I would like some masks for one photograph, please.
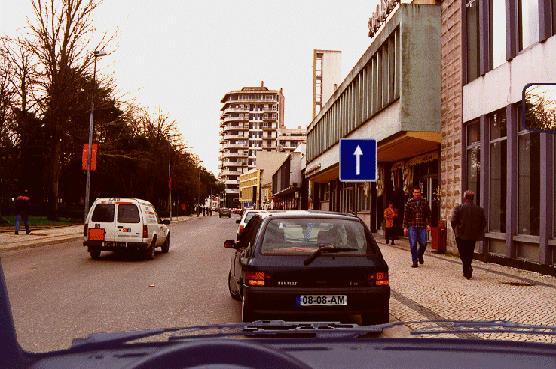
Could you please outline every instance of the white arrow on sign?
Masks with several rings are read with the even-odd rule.
[[[363,154],[363,153],[359,145],[358,145],[355,150],[353,154],[356,158],[356,175],[360,175],[360,158]]]

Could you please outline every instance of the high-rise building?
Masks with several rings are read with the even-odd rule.
[[[337,87],[342,82],[341,77],[341,51],[333,50],[329,50],[313,49],[313,99],[312,106],[313,118],[317,115],[332,95]]]
[[[277,129],[284,128],[284,98],[282,90],[269,90],[262,81],[260,87],[244,87],[239,90],[231,91],[225,94],[221,101],[220,136],[219,168],[220,172],[219,177],[225,184],[226,205],[230,207],[239,206],[239,176],[244,173],[256,167],[256,152],[261,151],[277,151]]]
[[[301,144],[306,144],[307,134],[306,128],[299,126],[296,128],[279,128],[277,131],[277,147],[278,151],[287,152],[292,152]]]

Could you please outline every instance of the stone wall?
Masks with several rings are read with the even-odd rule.
[[[444,0],[441,4],[441,131],[442,135],[441,152],[441,218],[449,220],[452,209],[456,204],[461,202],[462,152],[462,97],[463,93],[462,80],[462,0]],[[455,242],[451,227],[448,226],[448,245],[449,249],[455,250]]]

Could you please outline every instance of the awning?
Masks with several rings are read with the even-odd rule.
[[[315,175],[313,174],[309,175],[309,178],[315,183],[328,183],[328,182],[339,178],[339,166],[340,165],[336,164],[335,165],[328,169],[322,172]]]
[[[400,132],[400,133],[384,140],[378,143],[378,162],[393,162],[410,158],[433,151],[440,148],[441,138],[441,132]]]
[[[290,186],[278,192],[274,194],[273,193],[273,198],[278,198],[289,195],[293,194],[296,192],[300,191],[300,188],[295,186]]]

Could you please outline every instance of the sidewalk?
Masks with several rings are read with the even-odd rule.
[[[49,245],[67,241],[82,239],[83,235],[83,225],[72,225],[63,227],[57,226],[49,228],[42,227],[39,229],[35,229],[31,226],[31,233],[27,235],[24,229],[19,231],[19,235],[14,234],[14,229],[10,232],[4,232],[0,233],[0,254],[4,252]],[[192,216],[182,216],[178,217],[172,217],[172,224],[186,221],[193,218]]]

